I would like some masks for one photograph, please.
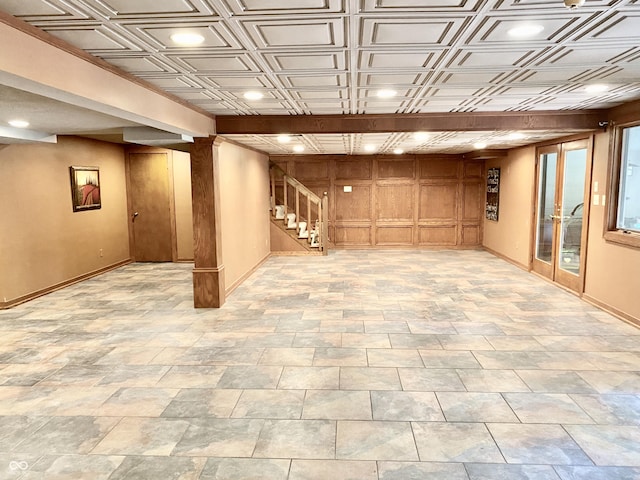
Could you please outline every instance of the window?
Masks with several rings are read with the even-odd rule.
[[[613,242],[640,247],[640,124],[624,126],[616,128],[616,145],[611,172],[611,184],[610,197],[613,201],[610,206],[607,232],[605,234],[606,239]]]

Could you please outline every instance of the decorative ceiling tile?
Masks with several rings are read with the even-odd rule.
[[[450,45],[457,31],[463,22],[463,18],[448,18],[444,16],[437,18],[421,18],[412,17],[386,18],[368,17],[362,19],[362,46],[367,47],[408,47],[416,49],[423,46],[433,47]]]
[[[296,52],[264,53],[264,57],[267,61],[270,67],[276,72],[303,72],[307,71],[342,70],[346,69],[345,51],[337,52]]]
[[[376,50],[372,51],[368,50],[360,52],[359,61],[359,68],[363,70],[371,69],[376,70],[390,69],[391,70],[408,69],[415,70],[428,69],[434,66],[436,62],[442,54],[442,49],[437,49],[429,50],[421,49],[421,51],[406,52],[402,51],[386,51]]]
[[[316,87],[343,87],[347,85],[346,75],[285,75],[279,77],[287,87],[295,88]]]
[[[56,27],[52,27],[44,30],[79,48],[90,52],[99,51],[116,51],[129,50],[132,46],[122,38],[115,35],[104,27],[100,25],[70,28]]]
[[[73,15],[65,5],[57,5],[52,2],[44,2],[40,0],[4,0],[1,6],[1,10],[14,16],[19,17],[38,17],[42,16],[49,17],[73,17]]]
[[[188,23],[178,22],[174,23],[134,24],[133,23],[124,25],[127,30],[134,35],[138,36],[142,41],[150,42],[154,49],[160,49],[172,52],[179,51],[192,52],[206,49],[215,50],[242,49],[241,44],[233,36],[224,25],[218,22],[205,23],[199,22],[195,23]],[[196,47],[186,47],[177,45],[170,39],[173,34],[187,32],[201,35],[204,39],[202,43]]]
[[[189,71],[196,73],[238,73],[259,72],[260,70],[251,57],[245,53],[231,55],[209,54],[210,55],[200,54],[168,55],[168,57],[186,66]]]
[[[331,13],[344,12],[344,0],[239,0],[223,0],[227,7],[235,15],[266,15],[312,13]]]
[[[268,49],[281,48],[319,48],[346,47],[343,18],[306,18],[296,17],[291,19],[283,20],[243,21],[242,24],[258,47]]]
[[[397,11],[408,11],[412,12],[419,11],[435,11],[464,12],[475,9],[481,2],[477,0],[432,0],[428,1],[420,0],[361,0],[361,8],[363,12],[368,12],[387,14]]]

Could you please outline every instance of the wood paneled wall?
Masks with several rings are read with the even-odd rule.
[[[482,239],[482,217],[484,197],[483,181],[484,167],[481,161],[465,161],[459,156],[405,155],[401,157],[389,156],[337,156],[330,155],[298,156],[272,156],[271,160],[320,196],[327,191],[329,196],[329,240],[339,247],[465,247],[480,246]],[[351,192],[345,192],[345,186],[351,187]]]

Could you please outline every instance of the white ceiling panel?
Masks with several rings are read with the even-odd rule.
[[[449,45],[463,22],[461,18],[417,18],[413,17],[401,18],[374,18],[362,18],[362,46],[367,47],[375,46],[382,47],[408,47],[415,48],[423,46]]]
[[[294,47],[303,48],[315,47],[320,48],[345,47],[344,23],[341,17],[324,19],[320,18],[307,19],[299,17],[296,17],[286,20],[243,21],[242,24],[258,47],[267,49],[280,48],[290,48]]]
[[[559,0],[67,0],[0,0],[1,9],[215,115],[258,115],[271,114],[304,115],[381,113],[498,112],[606,108],[640,98],[640,2],[633,0],[587,0],[582,8],[568,11]],[[367,138],[352,134],[304,139],[315,152],[352,150]],[[453,151],[470,145],[462,134],[440,133],[424,149]],[[537,23],[544,28],[539,34],[522,39],[511,38],[508,30],[523,23]],[[205,39],[199,46],[177,46],[170,37],[180,32],[200,33]],[[585,94],[586,85],[603,82],[608,90],[598,94]],[[381,87],[398,91],[396,97],[386,99],[375,96]],[[244,92],[258,89],[265,97],[259,101],[247,101]],[[402,141],[402,136],[387,135],[381,145]]]

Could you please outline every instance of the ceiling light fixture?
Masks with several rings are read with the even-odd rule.
[[[376,146],[372,144],[367,144],[364,146],[364,150],[367,152],[373,152],[376,150]]]
[[[305,147],[302,145],[296,145],[293,147],[293,151],[297,153],[301,153],[305,151]]]
[[[289,143],[291,140],[291,136],[287,134],[282,134],[277,137],[277,141],[282,144]]]
[[[397,95],[397,91],[390,89],[381,89],[376,92],[376,96],[380,98],[391,98]]]
[[[244,98],[248,100],[259,100],[263,98],[264,96],[261,92],[255,91],[248,91],[243,94]]]
[[[512,28],[507,32],[509,36],[516,38],[529,38],[534,36],[538,34],[544,30],[544,26],[537,24],[522,24]]]
[[[29,126],[30,125],[28,121],[16,119],[15,120],[11,120],[7,123],[13,127],[18,128],[25,128]]]
[[[601,93],[606,91],[609,90],[609,86],[604,84],[592,84],[587,86],[586,86],[584,90],[588,93]]]
[[[204,36],[197,33],[191,32],[180,32],[174,34],[170,37],[173,42],[178,45],[185,46],[194,46],[202,44],[205,40]]]
[[[487,147],[487,144],[484,142],[476,142],[478,143],[474,143],[473,146],[476,149],[483,149]]]
[[[400,148],[397,148],[393,150],[393,153],[397,155],[403,154],[404,152],[404,150]]]
[[[564,5],[569,9],[575,9],[585,4],[585,0],[564,0]]]
[[[413,133],[413,136],[415,140],[422,141],[426,140],[429,136],[429,133],[421,131]]]
[[[516,132],[509,134],[507,137],[508,140],[521,140],[527,137],[526,136],[526,135],[522,133],[518,132]]]

